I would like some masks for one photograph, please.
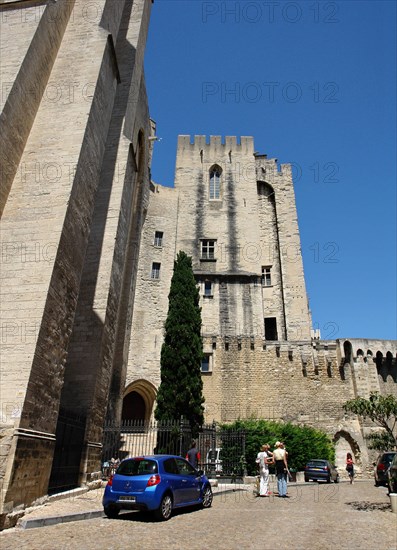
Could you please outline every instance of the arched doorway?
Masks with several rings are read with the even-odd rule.
[[[143,398],[137,391],[132,391],[127,394],[123,400],[122,415],[122,421],[133,421],[144,420],[146,417],[146,407],[145,402]]]
[[[122,422],[148,422],[152,416],[153,408],[157,392],[153,384],[145,380],[140,379],[127,386],[123,400],[122,413]]]

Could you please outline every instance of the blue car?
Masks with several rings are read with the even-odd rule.
[[[106,516],[114,519],[122,509],[147,511],[153,512],[157,520],[168,520],[174,509],[188,506],[199,505],[208,509],[212,503],[213,495],[209,481],[202,471],[198,471],[187,461],[179,456],[169,455],[151,455],[124,459],[120,464],[115,474],[109,480],[103,496],[103,505]]]
[[[316,459],[310,461],[306,464],[304,472],[304,476],[305,482],[309,482],[310,480],[317,481],[325,481],[330,484],[332,480],[335,484],[339,482],[339,474],[335,466],[327,460]]]

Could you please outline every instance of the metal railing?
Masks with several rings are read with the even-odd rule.
[[[194,438],[190,426],[184,419],[166,422],[150,422],[138,420],[124,421],[119,424],[108,424],[104,426],[102,464],[102,473],[105,478],[112,474],[120,461],[127,457],[157,454],[173,454],[185,457],[193,439],[195,439],[197,448],[200,454],[199,467],[212,476],[236,478],[246,474],[245,457],[245,430],[226,431],[221,429],[215,422],[209,425],[205,425],[200,428],[198,435]]]

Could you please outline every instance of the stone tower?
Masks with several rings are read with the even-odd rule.
[[[159,382],[159,361],[163,326],[168,305],[168,292],[175,254],[181,249],[192,256],[194,272],[201,291],[202,301],[203,337],[206,344],[207,362],[206,368],[215,375],[218,350],[215,343],[218,338],[225,342],[262,340],[269,346],[299,346],[302,355],[311,349],[311,324],[306,294],[291,170],[289,165],[278,166],[277,161],[255,153],[253,138],[244,137],[238,142],[236,137],[226,137],[223,143],[220,136],[211,136],[208,143],[205,136],[179,136],[178,141],[175,182],[173,190],[156,186],[150,200],[149,214],[146,221],[142,245],[137,298],[131,344],[136,353],[130,355],[128,381],[142,373],[142,378],[149,378],[155,388]],[[138,350],[138,341],[145,343]]]
[[[88,4],[85,0],[11,1],[0,1],[2,78],[1,196],[2,228],[1,312],[2,324],[1,387],[1,441],[0,466],[2,518],[16,506],[29,504],[49,490],[57,491],[77,485],[99,470],[103,423],[108,405],[113,411],[124,382],[136,277],[137,253],[149,192],[150,138],[154,128],[149,118],[143,70],[143,59],[152,0],[100,0]]]
[[[311,321],[305,286],[294,192],[290,166],[256,153],[253,137],[231,137],[179,136],[174,189],[152,184],[148,211],[143,230],[139,260],[137,286],[123,412],[124,419],[151,418],[160,381],[160,355],[174,260],[180,249],[192,257],[193,269],[200,290],[202,313],[202,335],[205,356],[202,365],[206,421],[228,421],[251,417],[290,421],[324,429],[335,439],[340,461],[348,450],[353,451],[362,468],[369,462],[364,435],[371,427],[345,415],[342,406],[347,400],[359,395],[367,397],[371,391],[396,394],[396,342],[360,340],[321,340],[311,332]]]

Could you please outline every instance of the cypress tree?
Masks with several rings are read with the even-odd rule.
[[[168,315],[165,324],[165,335],[161,353],[161,382],[158,393],[155,414],[156,420],[179,420],[181,416],[188,421],[194,435],[198,434],[198,428],[204,422],[201,369],[201,363],[203,356],[201,333],[201,309],[199,305],[199,291],[197,287],[192,268],[192,259],[180,250],[174,263],[174,271],[170,286]]]

